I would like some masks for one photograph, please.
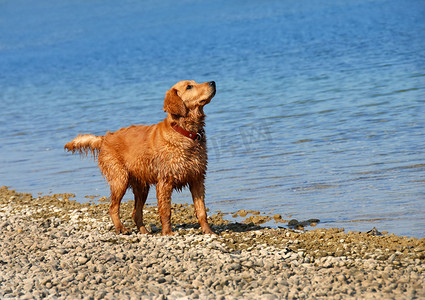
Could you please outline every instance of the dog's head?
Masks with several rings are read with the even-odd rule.
[[[209,103],[214,96],[216,92],[216,85],[214,81],[207,82],[203,83],[197,83],[194,81],[181,81],[176,84],[166,93],[164,101],[164,111],[175,116],[181,117],[185,117],[189,111],[197,108],[201,108],[205,105]]]

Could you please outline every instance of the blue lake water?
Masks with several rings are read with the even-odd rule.
[[[25,192],[49,194],[67,192],[77,193],[77,201],[87,201],[85,195],[108,196],[109,190],[92,159],[82,159],[64,152],[63,145],[80,133],[103,134],[133,124],[153,124],[166,117],[162,109],[165,91],[179,80],[216,81],[218,93],[206,108],[209,163],[207,178],[207,205],[211,211],[233,212],[243,209],[259,210],[268,214],[280,214],[287,219],[321,219],[320,227],[342,227],[348,230],[368,231],[373,227],[400,235],[425,237],[425,2],[372,0],[346,1],[139,1],[18,1],[0,1],[0,184]],[[173,194],[173,202],[191,202],[188,191]],[[153,190],[148,201],[156,204]],[[124,199],[133,198],[128,192]]]

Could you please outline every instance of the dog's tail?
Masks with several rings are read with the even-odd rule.
[[[97,136],[90,134],[86,134],[82,135],[79,135],[70,142],[69,142],[64,146],[64,150],[65,149],[72,152],[73,153],[77,152],[81,155],[83,154],[88,155],[89,150],[90,151],[93,157],[96,158],[100,151],[103,142],[104,136]]]

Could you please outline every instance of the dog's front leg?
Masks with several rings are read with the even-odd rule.
[[[205,191],[204,182],[202,181],[198,181],[191,184],[190,183],[190,188],[195,208],[196,215],[197,217],[203,233],[208,234],[215,234],[211,229],[207,221],[207,216],[204,198],[205,196]]]
[[[172,231],[171,224],[171,196],[173,188],[172,184],[164,180],[160,180],[157,184],[156,189],[157,193],[158,211],[160,218],[162,226],[162,235],[175,235]]]

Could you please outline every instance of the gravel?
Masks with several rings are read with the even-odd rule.
[[[146,222],[153,232],[152,236],[135,233],[135,226],[130,219],[132,203],[124,203],[122,217],[127,226],[134,231],[131,235],[115,235],[107,211],[108,204],[82,204],[69,200],[71,194],[35,197],[1,187],[0,195],[0,299],[7,299],[170,299],[302,299],[320,298],[343,299],[351,298],[368,299],[425,299],[425,240],[391,235],[376,235],[358,232],[345,232],[341,229],[316,229],[308,231],[301,231],[283,228],[276,229],[266,228],[253,224],[232,223],[223,219],[220,213],[210,216],[212,227],[220,236],[202,235],[194,217],[192,205],[173,205],[173,222],[177,235],[170,237],[160,237],[160,224],[154,207],[147,207],[145,211]]]

